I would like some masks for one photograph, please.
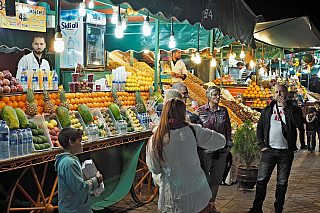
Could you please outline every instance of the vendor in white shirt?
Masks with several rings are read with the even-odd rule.
[[[188,72],[184,63],[180,60],[181,58],[181,50],[175,49],[173,50],[172,51],[172,59],[171,63],[172,71],[172,83],[182,82],[183,80],[187,78],[187,74]]]
[[[34,50],[29,54],[26,55],[21,58],[18,64],[18,68],[16,76],[17,79],[20,79],[21,77],[22,70],[25,69],[31,72],[34,68],[37,71],[41,70],[50,71],[50,67],[49,63],[46,59],[42,58],[44,57],[44,53],[46,46],[46,44],[44,36],[40,34],[36,34],[33,38],[32,46]]]

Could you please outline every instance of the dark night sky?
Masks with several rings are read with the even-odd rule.
[[[266,21],[270,21],[280,19],[296,17],[299,17],[307,15],[315,26],[317,27],[318,31],[320,31],[320,0],[244,0],[256,15],[263,15]]]

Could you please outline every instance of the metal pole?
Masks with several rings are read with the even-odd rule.
[[[155,21],[155,40],[156,38],[155,43],[155,72],[154,87],[156,92],[158,92],[158,72],[159,62],[160,58],[158,58],[159,56],[159,33],[160,35],[159,30],[160,26],[159,25],[160,22],[157,18]]]
[[[210,32],[210,55],[214,55],[214,40],[213,38],[214,30],[213,28]],[[213,81],[214,78],[215,80],[215,68],[210,66],[209,81],[209,82]]]
[[[130,66],[133,66],[134,55],[134,51],[132,49],[130,52]]]
[[[62,76],[60,72],[60,53],[55,52],[55,68],[58,75],[59,83],[60,84],[62,84],[63,83],[61,77]],[[55,0],[55,28],[56,30],[59,23],[60,25],[60,13],[59,15],[60,11],[60,0]]]
[[[220,76],[220,80],[222,78],[224,70],[223,72],[223,49],[222,47],[220,51],[221,53],[221,65]],[[222,81],[220,81],[220,88],[222,88]]]

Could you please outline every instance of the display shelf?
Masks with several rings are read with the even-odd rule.
[[[0,93],[0,98],[2,97],[17,96],[23,95],[28,93],[26,92],[13,92],[11,93]],[[56,90],[47,90],[48,93],[57,93],[60,91]],[[36,94],[42,94],[43,92],[43,90],[37,90],[33,92]]]

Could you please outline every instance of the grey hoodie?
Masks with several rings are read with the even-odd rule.
[[[60,213],[88,213],[92,212],[91,209],[92,202],[90,194],[89,194],[93,185],[89,181],[85,181],[82,176],[81,164],[78,158],[72,154],[68,153],[63,153],[56,156],[55,169],[58,174],[58,196],[59,200],[58,204]],[[94,186],[94,190],[98,188],[98,182],[95,177],[91,179]]]

